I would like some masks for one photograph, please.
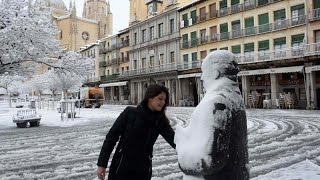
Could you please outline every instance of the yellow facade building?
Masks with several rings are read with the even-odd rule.
[[[86,0],[83,6],[83,12],[82,17],[77,17],[77,10],[75,6],[75,0],[70,0],[70,4],[68,10],[62,0],[36,0],[34,5],[40,5],[51,9],[54,23],[56,24],[59,31],[56,37],[60,41],[62,46],[64,50],[69,51],[79,51],[84,45],[96,42],[97,40],[112,34],[113,28],[113,16],[110,10],[110,5],[108,1],[104,0]]]

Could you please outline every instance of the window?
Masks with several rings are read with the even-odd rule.
[[[150,56],[149,67],[153,67],[154,65],[154,56]]]
[[[125,70],[125,67],[123,67],[121,68],[122,74]]]
[[[184,27],[188,26],[188,14],[184,14],[183,13],[182,18],[184,22]]]
[[[170,63],[174,63],[175,61],[175,52],[173,51],[171,52],[170,53]]]
[[[137,44],[137,33],[134,33],[134,44]]]
[[[302,24],[305,22],[305,16],[304,18],[305,12],[304,4],[301,4],[296,6],[291,7],[291,14],[292,22],[292,26]]]
[[[158,36],[159,38],[163,36],[164,35],[163,32],[163,23],[159,24],[158,25]]]
[[[175,30],[174,27],[175,29],[174,24],[174,19],[171,19],[170,22],[170,32],[171,34],[174,33]]]
[[[260,6],[268,4],[268,0],[258,0],[258,6]]]
[[[197,45],[197,38],[196,31],[190,33],[191,39],[191,47],[193,47]]]
[[[164,61],[164,54],[160,54],[159,57],[159,65],[161,65],[165,64]]]
[[[196,10],[194,10],[190,12],[190,15],[192,20],[192,24],[195,24],[196,23],[196,19],[197,15],[196,14]]]
[[[241,45],[234,45],[236,46],[232,46],[231,49],[232,53],[237,54],[241,54]]]
[[[214,49],[210,49],[210,52],[215,51],[218,49],[216,48],[212,48]]]
[[[236,38],[241,36],[242,35],[241,32],[240,20],[236,20],[238,21],[233,21],[232,24],[232,38]]]
[[[206,29],[204,29],[200,30],[200,32],[201,44],[206,43],[207,42]]]
[[[268,13],[263,14],[258,16],[259,30],[258,28],[259,32],[259,33],[268,32],[270,31],[269,20],[269,18]]]
[[[274,43],[275,57],[285,57],[286,53],[286,37],[282,37],[284,38],[280,38],[274,39]]]
[[[275,21],[274,26],[275,26],[274,28],[275,30],[280,29],[286,28],[286,20],[285,22],[286,17],[285,13],[285,9],[281,9],[283,10],[274,11],[274,23]]]
[[[225,24],[220,24],[220,40],[225,40],[229,39],[228,27],[228,23],[223,23]]]
[[[205,49],[204,51],[200,51],[200,58],[203,59],[207,56],[207,51]]]
[[[217,17],[216,7],[216,3],[212,3],[214,4],[210,4],[209,6],[210,18]]]
[[[315,32],[315,41],[316,43],[320,43],[320,30],[316,31]]]
[[[263,41],[259,41],[258,43],[259,59],[259,60],[263,60],[268,59],[270,58],[269,47],[269,40],[265,40]]]
[[[146,58],[142,58],[141,64],[142,68],[142,69],[146,68]]]
[[[210,28],[210,35],[211,37],[210,36],[211,41],[216,41],[217,39],[217,27],[215,26],[211,27]]]
[[[220,6],[220,10],[219,13],[220,11],[220,16],[226,16],[228,14],[227,1],[228,0],[223,0],[219,2]]]
[[[318,0],[313,0],[313,9],[319,9],[320,7],[320,1]]]
[[[254,22],[254,18],[252,17],[248,18],[246,18],[245,21],[245,35],[248,35],[255,34]]]
[[[142,43],[145,42],[146,42],[146,29],[142,30]]]
[[[182,44],[182,48],[188,48],[188,34],[184,34],[183,36],[182,34],[182,40],[183,38]]]
[[[246,43],[248,44],[244,44],[244,51],[245,53],[249,52],[253,52],[254,50],[254,43]]]
[[[134,68],[136,71],[137,67],[137,60],[134,60],[133,64],[134,62],[133,66],[133,70]]]
[[[188,62],[189,64],[188,59],[188,54],[184,54],[183,56],[183,60],[184,68],[188,68]]]
[[[197,52],[195,52],[191,54],[192,56],[192,65],[193,69],[195,66],[196,68],[198,63],[197,58]]]
[[[298,34],[300,35],[296,35],[292,36],[292,47],[299,46],[303,44],[304,36],[304,34]]]
[[[150,40],[153,40],[154,38],[154,26],[150,27]]]
[[[223,47],[221,48],[219,49],[221,50],[228,50],[228,47]]]
[[[200,8],[200,21],[206,20],[206,9],[207,8],[204,7]]]

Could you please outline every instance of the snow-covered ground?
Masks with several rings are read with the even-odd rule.
[[[12,121],[12,117],[16,112],[17,108],[8,108],[7,102],[0,102],[0,179],[10,179],[14,180],[25,179],[96,179],[95,171],[98,155],[106,133],[125,106],[107,105],[100,109],[80,109],[80,115],[77,109],[77,119],[60,121],[60,116],[54,108],[46,107],[39,111],[43,116],[39,127],[18,129]],[[248,109],[247,113],[248,119],[250,172],[252,180],[290,180],[294,179],[305,180],[320,180],[320,111],[292,110],[274,110]],[[153,170],[153,179],[181,179],[182,175],[178,167],[176,152],[160,136],[154,147]],[[178,124],[186,124],[194,108],[182,107],[169,107],[167,113],[174,127]]]

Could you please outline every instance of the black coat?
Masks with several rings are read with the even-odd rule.
[[[151,160],[152,158],[153,146],[160,133],[170,145],[175,148],[174,139],[174,132],[165,116],[159,112],[153,112],[148,108],[146,104],[142,103],[136,108],[134,107],[128,107],[122,112],[113,125],[106,136],[100,154],[97,165],[102,167],[106,167],[111,153],[116,143],[120,139],[110,166],[108,180],[129,179],[133,179],[146,180],[151,179],[152,168],[152,164]]]

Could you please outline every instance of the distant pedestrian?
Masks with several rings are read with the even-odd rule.
[[[98,167],[96,172],[99,179],[103,180],[108,172],[108,180],[151,180],[152,168],[153,146],[160,133],[168,143],[175,149],[174,138],[174,132],[169,123],[169,121],[165,114],[165,111],[168,104],[169,98],[168,90],[165,86],[157,84],[152,84],[147,88],[144,99],[137,107],[128,107],[122,112],[113,125],[106,136],[100,154],[97,165]],[[113,150],[115,145],[119,141],[109,169],[107,169],[108,162],[110,155]]]

